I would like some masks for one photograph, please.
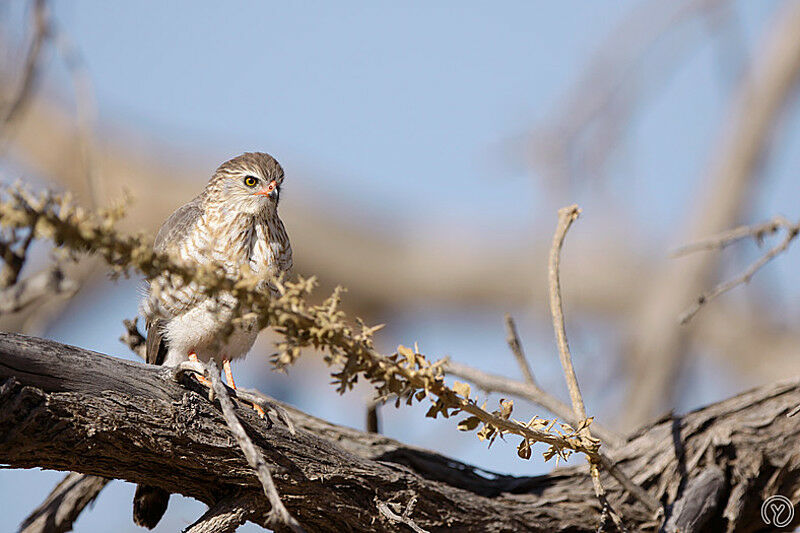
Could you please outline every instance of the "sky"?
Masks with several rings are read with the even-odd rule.
[[[551,234],[553,218],[542,177],[526,166],[522,140],[532,126],[545,120],[571,87],[596,49],[637,2],[569,2],[513,1],[501,3],[431,2],[111,2],[81,0],[55,3],[54,18],[82,55],[93,84],[99,124],[134,130],[154,145],[165,145],[211,171],[219,162],[248,149],[275,154],[287,172],[286,202],[292,202],[291,175],[301,175],[322,198],[351,210],[354,220],[392,231],[410,241],[440,239],[477,232],[507,243]],[[618,212],[632,213],[641,224],[627,229],[631,238],[666,258],[675,226],[689,208],[697,181],[705,170],[736,72],[723,69],[715,46],[705,42],[674,70],[642,110],[611,162],[606,183],[570,189],[568,198],[584,207],[584,220],[613,219]],[[398,314],[386,345],[418,341],[424,350],[515,377],[518,371],[505,345],[501,311],[471,310],[443,311],[425,306]],[[550,466],[537,459],[521,464],[510,442],[488,452],[473,436],[458,434],[450,421],[423,419],[422,408],[394,410],[383,409],[386,433],[402,441],[431,448],[488,469],[525,475],[547,472]],[[121,356],[120,321],[136,314],[139,280],[108,283],[75,302],[73,311],[45,334],[58,340]],[[306,360],[286,377],[272,374],[252,356],[236,370],[238,381],[286,400],[311,413],[342,424],[363,428],[363,415],[351,407],[364,399],[365,390],[340,399],[333,391],[305,385],[327,381],[326,370]],[[755,221],[779,212],[796,217],[800,139],[797,106],[793,103],[775,137],[780,140],[761,171],[763,184],[752,210]],[[576,326],[573,341],[578,374],[593,372],[593,381],[586,385],[587,405],[611,403],[619,394],[603,351],[623,341],[603,333],[602,323]],[[0,501],[18,502],[0,516],[0,531],[11,531],[63,475],[51,472],[5,471],[0,473]],[[76,523],[75,532],[140,531],[130,520],[131,483],[114,482]],[[565,397],[548,330],[530,309],[517,309],[518,322],[541,383]],[[689,383],[697,385],[681,407],[690,408],[730,395],[743,385],[734,377],[700,362]],[[777,3],[736,1],[734,5],[746,61]],[[779,279],[774,295],[794,318],[800,309],[780,288],[790,281],[800,259],[795,249],[764,274]],[[159,531],[175,531],[197,518],[204,510],[200,503],[175,496]],[[62,64],[50,53],[44,91],[69,104],[73,100]],[[529,413],[533,407],[519,401],[519,409]],[[300,374],[302,390],[292,380]],[[590,236],[592,223],[582,222]],[[200,188],[207,176],[197,176]]]

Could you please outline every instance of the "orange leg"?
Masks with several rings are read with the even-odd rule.
[[[203,376],[195,374],[196,379],[201,383],[210,388],[213,387],[211,383],[208,379]],[[189,360],[193,362],[199,362],[198,358],[195,352],[191,351],[188,355]]]
[[[223,358],[223,367],[227,383],[232,389],[236,390],[236,386],[233,377],[231,369],[230,362],[227,358]],[[258,413],[261,418],[265,418],[265,414],[263,409],[257,404],[253,403],[252,405],[254,410]]]

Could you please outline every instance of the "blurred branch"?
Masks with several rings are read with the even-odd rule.
[[[756,168],[769,143],[770,135],[784,105],[794,92],[800,67],[800,41],[796,37],[800,27],[800,3],[791,2],[781,5],[765,32],[763,45],[755,55],[733,98],[708,175],[705,192],[697,195],[698,201],[688,227],[689,238],[682,238],[683,243],[693,241],[695,235],[710,235],[734,225],[750,195]],[[688,339],[686,330],[675,325],[675,320],[687,303],[693,300],[713,278],[718,268],[718,260],[710,254],[670,264],[653,276],[651,289],[646,291],[638,314],[641,318],[636,331],[632,353],[634,367],[627,402],[629,417],[626,422],[630,428],[639,425],[670,402],[678,374],[685,358],[685,349]]]
[[[85,507],[91,504],[110,480],[102,477],[71,472],[65,476],[63,480],[57,484],[42,504],[38,507],[21,523],[18,533],[64,533],[72,530],[74,523]]]
[[[680,63],[679,59],[696,49],[692,45],[696,40],[685,34],[675,37],[665,49],[669,60],[654,62],[651,57],[665,40],[699,17],[704,17],[726,3],[720,0],[680,0],[668,2],[651,0],[637,4],[609,34],[608,38],[591,57],[583,73],[549,119],[531,133],[531,151],[532,163],[542,169],[544,177],[551,182],[563,185],[572,177],[575,166],[579,164],[595,173],[599,172],[623,136],[634,112],[646,97],[652,98],[660,88],[667,86],[666,80]],[[649,63],[658,63],[658,68],[647,71],[648,77],[633,78]]]
[[[766,233],[773,233],[782,227],[786,232],[784,239],[747,268],[740,276],[719,284],[710,290],[704,293],[697,299],[696,303],[681,315],[680,321],[683,325],[694,317],[701,307],[715,298],[741,284],[748,283],[753,275],[776,256],[786,250],[791,242],[795,239],[800,231],[800,223],[793,224],[783,217],[779,216],[769,222],[753,226],[744,226],[724,233],[716,237],[682,248],[683,254],[700,249],[722,248],[747,236],[751,236],[760,241]]]
[[[43,298],[51,298],[55,295],[71,296],[77,289],[76,284],[65,277],[63,272],[59,266],[53,266],[0,291],[0,315],[18,312]]]
[[[7,138],[11,123],[15,121],[30,100],[32,95],[39,67],[41,49],[48,35],[49,25],[48,7],[45,0],[34,0],[32,12],[32,23],[33,31],[30,45],[24,61],[20,83],[8,101],[4,103],[0,113],[0,135]]]

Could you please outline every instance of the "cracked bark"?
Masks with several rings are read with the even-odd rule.
[[[159,486],[202,501],[216,512],[234,497],[254,502],[245,518],[263,525],[269,507],[258,481],[232,437],[218,407],[194,390],[191,379],[182,385],[169,380],[169,370],[118,359],[49,341],[12,334],[0,334],[0,462],[19,468],[42,467]],[[288,407],[298,431],[293,436],[280,421],[261,421],[245,403],[236,406],[245,429],[269,462],[286,508],[310,531],[394,531],[407,527],[392,522],[378,511],[379,503],[405,510],[416,499],[408,518],[425,531],[595,531],[600,521],[600,510],[584,465],[554,470],[550,475],[532,477],[493,475],[437,453],[405,445],[383,436],[336,426]],[[691,481],[712,466],[724,473],[717,502],[704,518],[706,531],[746,531],[763,527],[758,509],[766,496],[781,493],[796,503],[800,498],[800,452],[797,420],[784,416],[800,403],[800,379],[754,390],[683,416],[669,416],[643,428],[612,453],[620,468],[669,507],[697,485]],[[606,474],[602,476],[610,500],[632,529],[656,529],[659,525]]]

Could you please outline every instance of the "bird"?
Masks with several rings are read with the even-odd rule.
[[[154,252],[176,258],[183,263],[201,265],[212,263],[223,268],[227,276],[235,278],[244,272],[257,275],[263,282],[258,284],[274,296],[278,290],[269,280],[292,269],[292,251],[286,230],[278,214],[278,208],[284,176],[282,166],[268,153],[248,152],[227,161],[218,167],[201,193],[174,212],[158,230],[153,247]],[[210,297],[195,281],[185,282],[178,276],[163,273],[151,279],[140,307],[146,326],[146,363],[155,365],[176,366],[185,361],[214,360],[222,365],[228,385],[236,389],[229,362],[247,355],[258,333],[256,318],[245,319],[233,295],[225,292]],[[157,525],[167,508],[170,493],[159,487],[139,485],[134,496],[134,522],[150,530]],[[254,404],[260,415],[264,412]]]

